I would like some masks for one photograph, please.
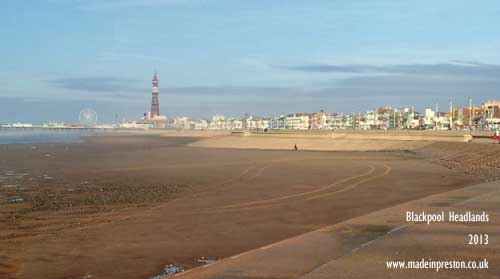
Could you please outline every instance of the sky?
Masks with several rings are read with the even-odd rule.
[[[354,1],[204,0],[5,0],[0,2],[0,123],[19,121],[37,123],[52,121],[77,122],[79,111],[88,108],[95,110],[101,123],[141,117],[150,108],[152,75],[156,69],[160,80],[160,112],[168,117],[185,116],[204,118],[216,114],[238,117],[246,113],[263,116],[324,110],[332,112],[356,113],[382,106],[414,106],[420,110],[429,107],[447,108],[449,100],[460,106],[467,106],[469,95],[477,105],[486,100],[500,98],[500,1],[426,0],[415,1],[361,0]]]

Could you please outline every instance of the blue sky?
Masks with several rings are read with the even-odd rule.
[[[464,106],[469,95],[478,103],[487,99],[500,99],[500,3],[496,1],[361,1],[159,0],[5,0],[0,5],[0,122],[19,121],[39,122],[48,121],[76,121],[79,110],[89,107],[97,111],[102,121],[139,117],[149,109],[152,72],[157,69],[160,80],[160,107],[162,114],[172,117],[182,115],[205,117],[217,113],[233,116],[245,114],[271,115],[293,112],[325,110],[337,112],[357,112],[385,105],[413,105],[420,109],[439,105],[446,108],[449,98]]]

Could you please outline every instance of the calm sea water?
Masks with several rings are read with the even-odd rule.
[[[83,141],[82,137],[91,135],[97,133],[93,131],[72,130],[42,129],[32,128],[34,129],[16,128],[0,128],[0,144],[17,144],[40,143],[77,143]]]

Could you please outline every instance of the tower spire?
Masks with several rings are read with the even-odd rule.
[[[153,81],[158,81],[157,73],[156,70],[154,70]]]

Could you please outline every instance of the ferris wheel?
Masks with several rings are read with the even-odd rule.
[[[79,123],[83,126],[95,126],[97,122],[98,119],[97,114],[95,111],[89,108],[84,108],[86,109],[82,109],[79,114]]]

